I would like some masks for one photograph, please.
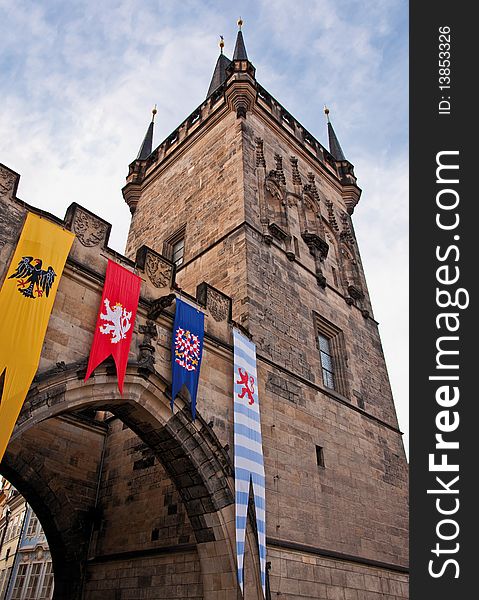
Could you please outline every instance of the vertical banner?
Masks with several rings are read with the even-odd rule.
[[[113,261],[108,260],[104,287],[86,374],[85,381],[89,378],[96,367],[112,354],[116,366],[118,379],[118,387],[122,395],[123,385],[136,315],[139,299],[141,283],[140,277]]]
[[[261,579],[264,597],[266,597],[266,557],[265,500],[265,478],[258,393],[257,385],[256,346],[237,330],[233,328],[234,346],[234,456],[235,478],[236,534],[237,562],[239,584],[242,592],[244,584],[244,552],[250,484],[252,481],[258,539]]]
[[[5,370],[3,394],[0,399],[0,460],[2,458],[25,398],[38,367],[43,342],[63,269],[74,238],[74,234],[32,213],[28,213],[19,241],[0,293],[0,377]]]
[[[184,384],[188,390],[191,398],[191,409],[193,421],[196,416],[196,398],[203,349],[204,333],[204,314],[196,308],[177,298],[176,303],[176,310],[172,336],[172,388],[171,407],[173,411],[174,401]]]

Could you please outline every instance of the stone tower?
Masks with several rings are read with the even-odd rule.
[[[232,60],[220,53],[205,101],[152,152],[150,128],[137,158],[131,165],[123,195],[133,213],[126,254],[134,260],[140,247],[146,246],[175,263],[177,288],[206,302],[208,292],[214,305],[223,294],[232,298],[232,321],[247,330],[257,346],[267,489],[267,528],[272,596],[316,598],[406,598],[404,582],[407,560],[407,468],[376,321],[374,319],[351,217],[361,196],[352,164],[346,159],[326,110],[329,152],[257,82],[255,68],[248,57],[240,25]],[[209,383],[204,383],[203,395],[211,415],[232,417],[230,407],[208,406],[209,386],[214,385],[215,373],[208,373]],[[344,591],[331,596],[326,587],[332,582],[341,582]]]
[[[76,233],[62,276],[42,350],[40,364],[0,466],[0,472],[18,489],[38,516],[50,546],[55,583],[54,600],[132,600],[148,598],[176,600],[241,600],[236,574],[233,460],[233,324],[251,336],[256,345],[266,479],[267,600],[399,600],[407,597],[407,549],[406,464],[376,323],[372,313],[351,217],[361,194],[353,171],[328,120],[329,152],[258,83],[240,29],[231,61],[221,52],[204,102],[153,151],[153,118],[122,191],[132,213],[126,257],[107,247],[111,224],[83,207],[72,203],[63,220],[17,198],[19,175],[0,163],[0,281],[6,278],[27,212],[33,212]],[[141,292],[122,396],[119,392],[113,361],[103,362],[86,383],[84,379],[109,258],[141,276]],[[171,411],[171,334],[176,298],[182,296],[205,312],[205,338],[197,400],[197,420],[192,421],[188,399],[179,394]],[[262,600],[254,520],[248,520],[245,549],[245,600]]]

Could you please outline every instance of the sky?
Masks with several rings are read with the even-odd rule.
[[[255,66],[257,80],[327,148],[327,132],[322,106],[329,105],[330,117],[346,157],[353,163],[363,193],[353,218],[376,319],[379,325],[400,425],[407,449],[408,415],[408,3],[404,0],[258,0],[230,2],[215,0],[78,0],[69,3],[64,0],[0,0],[0,161],[22,175],[17,196],[62,218],[71,202],[80,203],[113,224],[110,246],[123,253],[131,215],[121,193],[130,162],[135,158],[149,122],[153,104],[158,104],[154,148],[205,99],[218,52],[219,34],[225,37],[225,55],[232,56],[237,29],[236,22],[241,15],[247,54]]]

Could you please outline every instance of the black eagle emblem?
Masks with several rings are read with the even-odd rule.
[[[43,297],[44,292],[47,298],[55,279],[56,274],[50,265],[46,270],[42,269],[42,259],[25,256],[19,262],[15,272],[9,276],[9,279],[15,278],[19,280],[17,286],[20,293],[29,298]]]

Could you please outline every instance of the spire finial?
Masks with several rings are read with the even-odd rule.
[[[225,46],[224,39],[224,38],[221,34],[220,36],[220,40],[219,45],[221,54],[223,54],[224,44]]]
[[[248,58],[244,42],[242,31],[243,20],[240,17],[237,22],[239,29],[237,34],[236,43],[233,56],[233,60],[248,61]]]
[[[327,118],[327,123],[329,143],[329,148],[330,152],[336,161],[345,161],[346,159],[338,139],[329,118],[329,108],[326,106],[324,106],[324,112]]]
[[[156,103],[152,111],[152,118],[144,138],[137,156],[137,160],[144,160],[151,154],[152,150],[153,138],[154,122],[155,116],[157,112],[157,108]]]

